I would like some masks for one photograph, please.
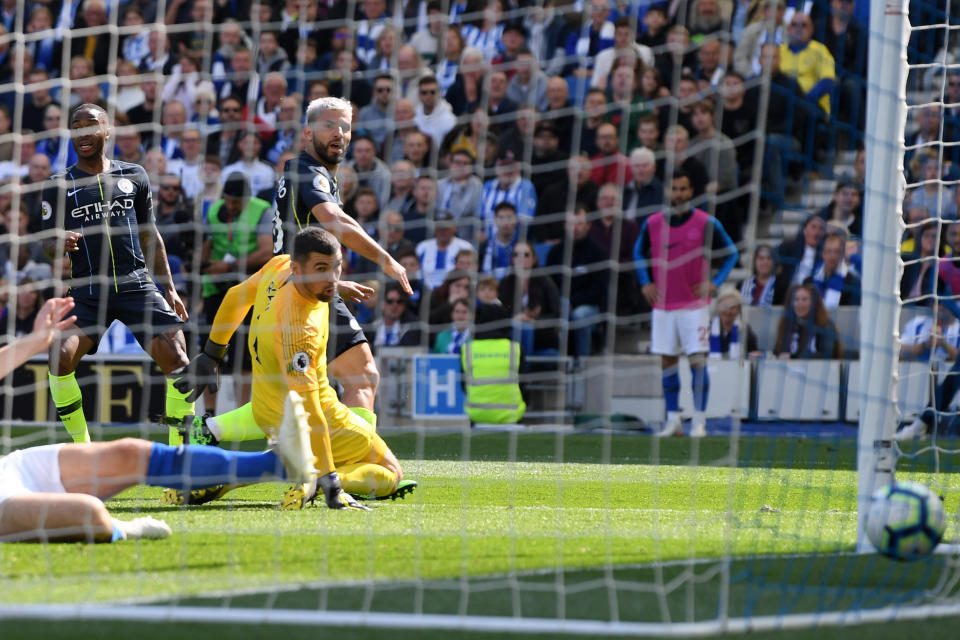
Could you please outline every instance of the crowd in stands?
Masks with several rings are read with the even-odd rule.
[[[160,5],[142,0],[2,3],[0,34],[23,27],[27,42],[0,45],[0,142],[0,218],[10,239],[0,249],[5,281],[16,285],[17,303],[7,328],[25,330],[54,276],[69,275],[65,260],[45,257],[29,236],[40,230],[39,188],[47,178],[75,162],[67,127],[71,107],[84,103],[102,104],[113,117],[112,158],[142,164],[151,178],[157,219],[177,282],[194,318],[210,318],[226,287],[262,265],[272,252],[270,202],[284,163],[299,154],[304,108],[313,98],[343,95],[354,104],[353,140],[337,181],[345,209],[405,266],[415,289],[412,297],[377,275],[377,266],[347,251],[344,277],[373,284],[376,295],[355,309],[375,345],[415,345],[455,354],[468,335],[475,305],[499,297],[516,320],[516,336],[528,353],[587,355],[605,350],[604,329],[610,317],[637,320],[649,311],[637,285],[634,245],[646,218],[670,204],[664,190],[676,168],[691,176],[695,205],[713,214],[753,260],[751,277],[725,296],[725,310],[745,305],[786,305],[774,353],[800,357],[830,356],[840,349],[824,309],[859,304],[859,258],[865,159],[861,149],[852,174],[839,180],[831,203],[806,221],[796,237],[776,246],[752,246],[743,229],[755,186],[762,218],[793,202],[810,171],[832,172],[833,151],[859,148],[864,124],[868,28],[852,0],[709,0],[632,2],[620,0],[285,0],[172,0]],[[955,217],[960,195],[934,181],[909,192],[909,218],[920,222],[933,214]],[[960,116],[931,107],[918,112],[914,145],[944,134],[960,136]],[[921,261],[905,279],[904,295],[918,299],[935,287],[929,261]],[[936,155],[920,149],[907,160],[918,181],[943,174]],[[917,224],[906,241],[918,257],[941,255]],[[727,352],[736,321],[720,313],[715,329]],[[950,75],[948,93],[960,104],[960,75]],[[246,248],[241,256],[216,250],[223,243]]]

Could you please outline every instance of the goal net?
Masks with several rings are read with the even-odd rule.
[[[276,3],[193,0],[153,3],[68,1],[61,8],[20,0],[0,13],[0,277],[1,324],[7,345],[29,333],[44,299],[74,292],[93,346],[85,356],[72,345],[31,358],[3,379],[0,455],[69,439],[79,411],[94,442],[128,436],[168,442],[172,336],[149,302],[129,308],[126,288],[156,280],[167,307],[174,288],[184,304],[183,341],[189,358],[201,352],[226,292],[262,267],[301,220],[275,210],[289,188],[296,207],[326,193],[407,270],[414,294],[404,295],[341,223],[344,279],[370,287],[366,300],[348,303],[378,365],[376,428],[418,488],[399,500],[370,501],[373,513],[279,509],[283,484],[241,486],[208,505],[161,505],[162,488],[136,486],[105,502],[114,518],[163,518],[174,532],[168,540],[69,545],[0,543],[0,618],[69,621],[264,623],[498,633],[686,635],[909,621],[958,616],[955,452],[958,426],[951,369],[960,349],[960,224],[960,80],[954,4],[890,2],[681,2],[380,0]],[[872,492],[895,477],[927,484],[943,497],[948,522],[941,553],[907,564],[881,558],[866,542],[863,522]],[[286,163],[303,170],[332,149],[304,120],[308,103],[332,95],[353,103],[352,140],[338,171],[291,183]],[[254,348],[246,342],[247,319],[233,338],[217,394],[202,397],[191,411],[221,415],[250,402]],[[482,369],[461,361],[462,348],[495,335],[518,344],[524,356],[481,410],[470,393]],[[90,173],[97,143],[76,132],[75,107],[93,103],[106,110],[110,172]],[[124,210],[128,175],[149,178],[153,217]],[[348,356],[330,370],[345,398],[365,358]],[[266,446],[254,423],[245,434],[219,438],[225,449],[256,452]],[[526,409],[511,399],[516,374]],[[0,501],[10,485],[0,460]]]

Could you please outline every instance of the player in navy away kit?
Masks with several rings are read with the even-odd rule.
[[[111,134],[106,112],[97,105],[83,104],[71,116],[72,144],[80,159],[64,173],[49,178],[42,195],[42,220],[44,229],[57,229],[57,239],[46,246],[51,254],[66,249],[71,263],[70,295],[75,299],[76,328],[59,336],[51,345],[49,383],[57,412],[75,442],[90,441],[81,401],[81,392],[74,373],[80,359],[99,343],[99,339],[115,318],[127,325],[167,377],[166,420],[178,424],[195,409],[173,385],[189,362],[181,326],[188,314],[173,284],[163,241],[155,225],[151,189],[146,171],[138,165],[107,159],[105,146]],[[170,427],[171,444],[179,444],[179,430]],[[157,276],[165,294],[159,292],[153,276]]]
[[[342,210],[336,175],[351,140],[352,106],[341,98],[321,98],[311,102],[306,111],[305,148],[296,159],[288,161],[276,188],[276,212],[274,222],[274,254],[290,253],[293,240],[300,228],[313,224],[320,224],[340,239],[342,244],[381,266],[385,274],[397,280],[409,295],[412,291],[404,267],[363,230],[362,226]],[[373,412],[379,374],[366,336],[338,294],[330,303],[330,336],[327,347],[328,372],[343,388],[341,402],[376,428],[376,416]],[[249,404],[195,426],[187,435],[189,443],[214,443],[263,437],[262,431],[248,428],[254,421]],[[341,281],[339,292],[356,301],[373,291],[359,284]],[[225,346],[208,343],[203,350],[214,355]]]

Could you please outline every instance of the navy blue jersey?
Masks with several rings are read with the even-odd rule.
[[[312,216],[312,211],[315,206],[322,203],[331,203],[340,206],[339,189],[335,176],[321,163],[304,151],[298,157],[287,161],[283,173],[278,182],[274,199],[275,211],[273,234],[275,255],[291,253],[293,239],[298,231],[305,226],[316,223],[316,219]]]
[[[102,285],[110,292],[139,289],[150,279],[139,239],[140,225],[154,223],[152,195],[148,177],[142,166],[111,159],[109,171],[92,176],[73,165],[65,173],[52,176],[46,183],[42,195],[42,224],[44,229],[62,229],[82,233],[77,252],[70,253],[72,286],[75,291],[94,295]]]

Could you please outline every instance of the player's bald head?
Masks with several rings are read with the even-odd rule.
[[[108,117],[106,111],[101,107],[95,104],[90,103],[86,103],[77,107],[74,111],[71,117],[71,122],[74,122],[86,119],[94,119],[103,124],[108,124]]]

